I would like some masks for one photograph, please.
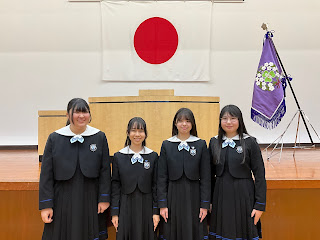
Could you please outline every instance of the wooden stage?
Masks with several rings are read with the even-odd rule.
[[[280,163],[278,160],[279,154],[271,158],[270,161],[265,161],[267,184],[268,189],[267,196],[267,208],[266,212],[262,217],[263,240],[273,240],[318,239],[318,215],[320,212],[320,148],[315,149],[295,150],[295,161],[293,157],[293,149],[284,149]],[[7,240],[32,240],[41,239],[43,226],[38,209],[38,192],[39,170],[40,170],[37,150],[0,150],[0,239]],[[109,239],[114,240],[115,236],[114,229],[110,225],[109,229]],[[264,159],[266,159],[266,155],[264,151]]]

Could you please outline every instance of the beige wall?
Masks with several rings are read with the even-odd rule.
[[[101,36],[100,7],[99,3],[71,3],[66,0],[17,0],[0,0],[0,73],[1,91],[0,96],[1,104],[0,145],[20,145],[37,144],[37,110],[63,110],[70,98],[77,96],[85,98],[111,96],[138,96],[138,89],[175,89],[175,96],[221,96],[221,106],[234,102],[243,110],[248,130],[262,143],[271,142],[283,131],[297,109],[290,91],[287,91],[287,114],[276,130],[268,131],[250,120],[250,109],[253,83],[262,48],[263,31],[260,27],[263,22],[268,22],[271,28],[276,30],[274,40],[287,71],[294,77],[293,85],[300,102],[301,106],[313,123],[315,128],[320,132],[320,114],[318,110],[320,81],[318,75],[320,53],[319,40],[320,34],[316,27],[320,20],[320,0],[301,1],[297,0],[247,0],[243,3],[217,3],[214,10],[213,25],[211,81],[202,83],[165,83],[139,82],[127,83],[102,81],[100,76],[101,66]],[[285,142],[293,142],[296,128],[292,126],[285,138]],[[301,142],[309,141],[304,132],[301,137]]]

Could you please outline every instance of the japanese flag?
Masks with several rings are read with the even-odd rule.
[[[209,70],[210,64],[210,43],[212,15],[212,1],[206,1],[111,1],[101,0],[103,59],[102,74],[103,80],[114,81],[210,81],[210,76]]]

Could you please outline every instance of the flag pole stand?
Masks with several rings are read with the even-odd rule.
[[[286,81],[288,84],[295,100],[298,109],[284,131],[277,139],[267,146],[264,150],[267,152],[269,147],[275,144],[270,154],[267,153],[267,160],[269,161],[271,157],[279,153],[280,154],[279,161],[279,163],[281,158],[283,147],[283,137],[296,116],[298,113],[298,119],[295,142],[293,148],[294,150],[293,157],[295,157],[295,149],[299,148],[302,149],[310,149],[310,147],[302,146],[300,145],[300,141],[298,145],[297,144],[297,139],[299,131],[300,122],[300,118],[302,119],[305,127],[307,131],[311,144],[311,148],[314,148],[315,146],[305,119],[307,119],[314,132],[320,140],[319,136],[312,125],[302,109],[301,109],[298,101],[288,76],[283,65],[279,55],[275,46],[272,39],[271,38],[271,42],[275,50],[276,55],[279,62],[283,71]],[[268,25],[264,22],[261,27],[262,29],[267,31],[267,35],[269,33],[268,29]],[[280,152],[276,153],[274,153],[274,149],[280,149],[276,147],[281,143]]]
[[[301,146],[300,140],[298,140],[299,131],[300,127],[300,118],[305,117],[316,135],[319,139],[320,141],[320,138],[313,126],[304,112],[301,109],[296,111],[296,112],[281,135],[266,147],[264,150],[267,154],[267,160],[269,161],[271,157],[276,156],[274,155],[280,154],[279,159],[279,163],[281,158],[283,149],[285,148],[289,148],[294,149],[293,156],[294,158],[295,156],[295,150],[298,149],[311,149],[315,148],[315,144],[314,146],[313,142],[311,146]],[[284,147],[283,138],[287,131],[290,126],[296,117],[297,115],[298,119],[296,133],[294,145],[293,147]],[[274,145],[270,153],[269,155],[268,153],[268,149],[273,145]],[[277,149],[281,149],[280,150],[279,152],[273,152]],[[280,147],[277,146],[280,145]]]

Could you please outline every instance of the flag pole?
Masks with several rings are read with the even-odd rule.
[[[308,134],[310,140],[312,145],[314,145],[313,139],[312,138],[308,127],[306,123],[302,109],[301,109],[298,101],[292,86],[289,80],[288,80],[289,78],[286,72],[279,55],[272,39],[271,37],[271,42],[275,50],[277,58],[278,59],[285,76],[285,79],[288,84],[290,88],[296,103],[298,108],[298,110],[302,119]],[[267,34],[271,33],[268,29],[268,25],[264,23],[263,23],[261,27],[268,32],[267,33]]]

